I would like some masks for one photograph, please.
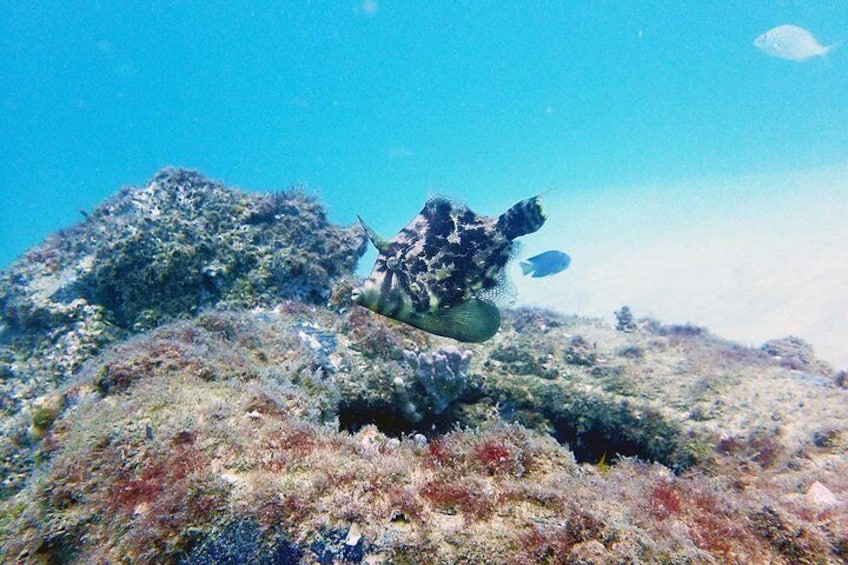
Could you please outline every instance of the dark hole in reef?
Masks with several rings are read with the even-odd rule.
[[[360,402],[342,402],[338,408],[339,430],[355,433],[367,425],[374,425],[384,434],[391,437],[398,437],[419,433],[431,438],[448,432],[458,425],[462,426],[463,422],[458,420],[457,416],[451,409],[440,415],[425,415],[419,422],[412,422],[399,410],[395,406],[386,404],[377,406]]]
[[[612,410],[614,417],[600,417],[604,411],[601,406],[590,403],[578,411],[534,411],[531,418],[526,411],[512,412],[508,402],[501,405],[501,416],[506,421],[521,424],[530,429],[546,430],[560,443],[568,446],[579,463],[614,465],[618,457],[636,457],[643,461],[658,462],[678,473],[695,463],[693,456],[680,448],[679,430],[656,415],[637,418],[623,405]],[[339,429],[354,434],[366,425],[374,425],[387,436],[398,438],[418,433],[432,439],[457,428],[474,427],[480,422],[469,419],[467,413],[452,406],[442,414],[423,413],[422,421],[412,422],[394,405],[386,403],[377,405],[363,402],[346,402],[338,406]]]
[[[647,462],[658,462],[677,472],[686,469],[695,463],[695,453],[688,447],[686,434],[675,423],[667,421],[660,413],[650,410],[638,410],[627,402],[612,402],[579,394],[567,385],[550,385],[536,390],[536,402],[530,403],[520,397],[514,406],[513,420],[528,427],[546,431],[562,444],[568,445],[579,463],[596,463],[603,459],[606,464],[613,463],[618,456],[635,457]],[[500,406],[510,405],[510,398]]]
[[[632,441],[615,440],[608,437],[599,430],[591,429],[578,434],[574,427],[560,424],[556,427],[555,437],[561,444],[567,444],[574,454],[577,463],[589,463],[596,464],[603,460],[606,464],[613,465],[618,456],[636,456],[644,460],[651,459],[642,447]]]
[[[42,562],[60,565],[69,564],[75,562],[78,557],[78,549],[75,545],[74,536],[68,533],[64,533],[49,537],[43,540],[43,543],[36,552],[34,556]]]

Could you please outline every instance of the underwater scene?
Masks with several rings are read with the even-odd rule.
[[[256,2],[0,2],[0,564],[555,565],[844,564],[848,557],[848,47],[848,4],[844,0],[731,2],[395,2],[388,0]]]

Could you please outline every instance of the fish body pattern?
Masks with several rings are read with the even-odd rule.
[[[555,250],[550,250],[520,262],[523,276],[529,274],[534,278],[538,278],[552,275],[567,269],[570,264],[571,260],[570,256],[563,252]]]
[[[787,24],[776,27],[767,31],[756,38],[753,45],[768,55],[792,61],[801,62],[816,56],[825,56],[829,51],[838,46],[841,42],[826,46],[821,45],[808,30],[794,25]]]
[[[515,238],[537,231],[544,223],[545,217],[537,196],[521,201],[496,218],[476,214],[467,207],[444,198],[429,199],[421,212],[393,238],[384,240],[362,222],[370,239],[379,252],[374,268],[362,286],[352,292],[353,301],[377,313],[409,324],[425,331],[467,342],[483,342],[496,333],[500,323],[500,312],[492,301],[506,285],[505,267],[516,251]]]

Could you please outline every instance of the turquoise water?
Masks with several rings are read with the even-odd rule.
[[[730,298],[744,296],[760,273],[715,268],[740,249],[762,259],[763,237],[792,228],[809,240],[767,259],[762,271],[780,274],[793,269],[810,245],[833,244],[816,279],[838,277],[828,263],[843,261],[846,230],[818,218],[824,194],[827,214],[842,214],[848,146],[848,46],[800,63],[770,57],[752,46],[756,36],[786,22],[809,29],[825,46],[848,37],[848,6],[843,2],[674,3],[662,2],[413,3],[372,0],[364,2],[209,3],[77,2],[3,2],[0,11],[0,260],[2,267],[53,231],[76,222],[123,184],[141,184],[166,164],[192,167],[230,184],[253,190],[273,190],[304,182],[329,206],[331,221],[350,224],[359,213],[378,231],[392,234],[414,215],[429,194],[447,194],[491,215],[529,195],[550,190],[551,216],[547,233],[526,242],[528,249],[560,248],[573,256],[574,264],[555,284],[583,289],[562,307],[610,313],[625,300],[642,306],[642,312],[714,323],[702,310],[719,310]],[[705,272],[723,275],[697,294],[703,304],[692,309],[693,292],[665,307],[651,306],[648,294],[613,293],[601,303],[590,282],[613,280],[620,265],[602,251],[644,240],[628,253],[650,274],[689,268],[691,247],[662,247],[703,217],[714,227],[691,241],[703,242],[719,231],[734,253],[715,251]],[[721,328],[732,337],[757,341],[766,329],[778,336],[792,331],[793,306],[760,334]],[[774,218],[800,217],[802,227],[780,220],[747,230],[749,218],[763,222],[762,202]],[[836,283],[821,311],[831,316],[845,285]],[[550,293],[542,286],[527,289],[526,297]],[[739,214],[728,225],[721,221],[723,210]],[[764,310],[786,301],[770,294]],[[645,280],[635,266],[629,280]],[[738,264],[751,264],[744,252]]]

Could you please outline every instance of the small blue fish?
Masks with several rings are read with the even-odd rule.
[[[558,251],[553,250],[547,251],[519,263],[521,264],[522,274],[526,275],[532,273],[532,277],[537,278],[552,275],[560,272],[566,269],[570,264],[571,260],[570,256],[565,253]]]

